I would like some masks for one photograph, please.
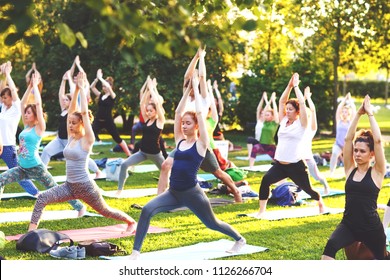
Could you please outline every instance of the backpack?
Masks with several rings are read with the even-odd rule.
[[[73,247],[73,240],[67,235],[59,232],[53,231],[46,229],[37,229],[28,232],[19,238],[16,244],[16,249],[23,251],[33,251],[41,253],[47,253],[51,250],[55,250],[60,245],[61,241],[69,240]]]
[[[106,169],[105,167],[106,173],[106,180],[111,181],[119,181],[119,179],[120,167],[124,160],[123,158],[119,158],[117,159],[108,159],[106,163]],[[126,172],[126,179],[128,176],[128,172]]]
[[[278,186],[270,192],[272,192],[271,200],[276,202],[277,205],[282,206],[291,206],[297,203],[297,198],[298,194],[297,193],[302,190],[295,184],[291,182],[285,182]]]

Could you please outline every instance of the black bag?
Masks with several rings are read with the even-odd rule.
[[[103,241],[96,241],[98,242],[94,242],[87,244],[79,243],[78,245],[80,248],[85,247],[86,251],[86,254],[90,256],[108,256],[113,255],[119,253],[125,253],[127,252],[123,250],[117,245],[109,242]]]
[[[69,240],[71,244],[69,245],[73,246],[73,241],[70,237],[65,234],[59,232],[53,231],[46,229],[37,229],[28,232],[19,238],[16,244],[16,249],[24,251],[35,251],[41,253],[47,253],[51,250],[55,250],[60,245],[61,241]]]

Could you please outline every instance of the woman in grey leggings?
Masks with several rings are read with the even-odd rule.
[[[237,252],[246,244],[246,240],[234,229],[228,224],[217,219],[214,214],[209,201],[204,192],[197,183],[197,172],[206,153],[209,142],[207,130],[200,103],[200,95],[198,89],[199,82],[197,75],[193,75],[192,84],[193,91],[196,97],[196,112],[187,112],[182,115],[186,100],[191,90],[191,85],[186,89],[182,99],[179,104],[175,116],[174,134],[177,148],[170,178],[170,188],[146,204],[141,213],[133,247],[133,251],[129,258],[134,260],[139,258],[142,244],[147,232],[152,216],[164,211],[172,210],[178,207],[185,206],[189,208],[208,228],[218,231],[231,237],[236,241],[233,247],[226,252],[233,253]],[[198,139],[198,129],[200,135]]]
[[[136,227],[136,222],[128,215],[122,211],[110,208],[104,200],[95,182],[90,179],[87,169],[87,163],[95,138],[91,125],[86,96],[84,91],[85,73],[79,72],[77,79],[77,88],[73,99],[69,108],[67,129],[68,129],[69,140],[64,150],[64,155],[66,159],[66,182],[60,186],[54,187],[47,191],[39,195],[35,204],[31,220],[29,227],[29,231],[37,228],[44,208],[47,204],[66,201],[70,199],[81,199],[84,201],[103,216],[126,222],[128,226],[126,231],[130,232],[134,232]],[[81,98],[80,106],[81,112],[75,111],[79,89]]]

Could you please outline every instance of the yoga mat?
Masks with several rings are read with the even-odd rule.
[[[218,240],[210,242],[203,242],[192,245],[181,247],[162,250],[151,252],[141,253],[139,260],[154,260],[158,261],[163,260],[177,261],[190,260],[209,260],[224,257],[257,253],[267,251],[268,248],[246,244],[241,250],[240,252],[231,254],[225,251],[228,250],[234,245],[234,241],[223,239]],[[112,260],[126,260],[129,256],[100,256],[101,259]]]
[[[135,198],[148,196],[157,195],[157,188],[146,188],[142,189],[132,189],[124,190],[122,191],[120,196],[118,197],[115,195],[117,191],[118,190],[108,191],[102,191],[102,195],[106,197],[115,198]]]
[[[1,195],[1,200],[7,200],[12,199],[23,198],[36,199],[36,197],[35,197],[30,194],[26,192],[21,192],[19,193],[3,193],[2,197]]]
[[[93,145],[95,146],[108,145],[112,145],[112,142],[102,141],[95,141]]]
[[[249,166],[243,167],[241,167],[242,169],[253,172],[266,172],[273,166],[270,164],[265,164],[263,165],[256,165],[251,168]]]
[[[197,174],[197,177],[198,181],[209,181],[218,179],[212,174],[208,174],[206,173],[204,174]]]
[[[102,170],[100,177],[96,179],[96,174],[94,173],[90,173],[89,175],[90,179],[97,180],[106,179],[106,175],[105,170]],[[59,175],[57,176],[53,176],[55,182],[58,183],[62,183],[66,181],[66,175]]]
[[[58,220],[72,218],[78,218],[78,211],[74,210],[57,210],[55,211],[43,211],[42,215],[41,220]],[[30,221],[31,219],[32,212],[3,212],[5,213],[0,213],[0,223]],[[88,212],[87,212],[82,216],[85,217],[103,217],[102,215],[94,213]]]
[[[333,196],[337,195],[341,195],[345,194],[345,191],[341,190],[333,189],[332,188],[328,194],[324,194],[324,188],[315,188],[320,194],[323,197]],[[310,197],[307,193],[302,190],[303,191],[298,192],[298,195],[297,200],[304,199],[310,199]]]
[[[290,208],[281,210],[267,211],[265,212],[265,216],[260,219],[264,220],[279,220],[291,218],[297,218],[314,216],[328,214],[334,214],[343,213],[345,209],[339,208],[327,208],[326,212],[322,214],[319,213],[319,208],[317,207],[308,207],[300,208],[302,207],[298,208]],[[253,212],[255,213],[244,214],[240,214],[237,216],[246,216],[258,219],[256,216],[258,212]]]
[[[47,131],[47,130],[43,133],[42,138],[50,137],[48,136],[53,136],[57,135],[58,131]]]
[[[129,236],[134,235],[134,233],[124,232],[128,226],[125,224],[119,224],[115,225],[100,227],[88,228],[82,229],[66,230],[58,231],[67,235],[75,242],[85,241],[92,240],[105,240],[109,239],[125,237]],[[152,226],[149,226],[148,233],[157,233],[168,232],[171,230]],[[9,241],[17,240],[24,234],[20,234],[12,236],[6,236],[6,239]]]
[[[234,201],[229,199],[219,198],[210,198],[210,203],[212,207],[222,206],[225,205],[234,203]],[[174,209],[167,211],[172,213],[180,211],[189,210],[188,208],[184,206],[185,207],[181,207]]]
[[[261,155],[257,155],[255,159],[255,162],[262,161],[272,161],[273,159],[267,154],[263,154]],[[239,160],[243,160],[247,161],[249,160],[248,157],[242,156],[236,156],[236,159]]]

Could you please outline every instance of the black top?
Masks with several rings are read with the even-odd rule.
[[[161,152],[160,147],[159,140],[163,129],[159,129],[156,124],[157,120],[157,118],[149,127],[148,124],[150,120],[147,120],[145,124],[143,124],[143,129],[142,127],[143,134],[140,148],[142,152],[150,154],[157,154]]]
[[[66,139],[68,138],[67,127],[67,118],[68,114],[67,112],[64,116],[60,115],[59,118],[58,136],[61,139]]]
[[[110,95],[105,98],[103,101],[102,97],[103,99],[104,94],[100,94],[98,103],[98,107],[96,115],[96,119],[101,120],[108,120],[112,119],[112,111],[114,104],[115,99],[113,99]]]
[[[374,230],[378,230],[378,227],[383,227],[377,211],[377,201],[380,189],[375,184],[371,177],[371,172],[372,168],[370,166],[363,179],[359,182],[353,180],[353,177],[357,170],[357,167],[352,171],[346,182],[345,187],[346,194],[345,199],[346,199],[344,215],[342,222],[359,232]]]

